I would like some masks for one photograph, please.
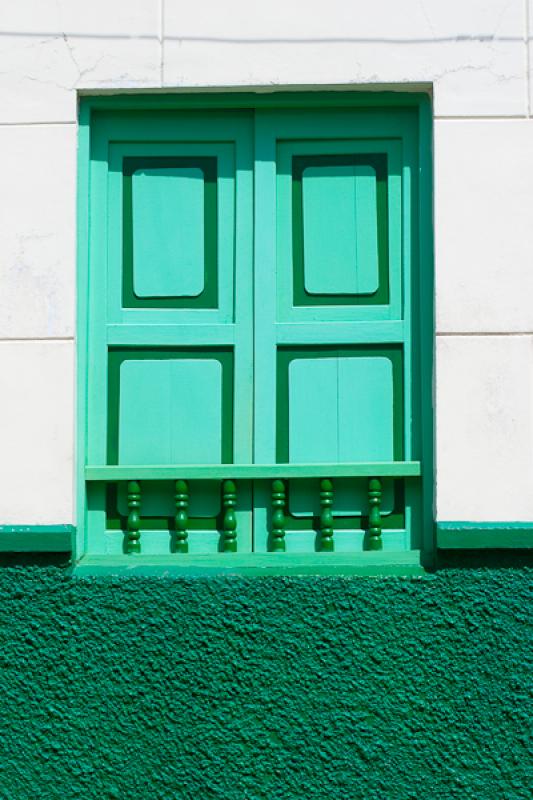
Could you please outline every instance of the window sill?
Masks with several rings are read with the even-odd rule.
[[[111,575],[122,576],[159,577],[196,577],[227,576],[259,577],[282,576],[358,576],[378,577],[387,575],[410,576],[424,575],[426,570],[420,565],[420,551],[403,552],[374,552],[351,554],[334,553],[288,554],[271,553],[265,554],[238,554],[161,556],[126,555],[122,556],[86,555],[72,567],[72,576],[81,578]]]

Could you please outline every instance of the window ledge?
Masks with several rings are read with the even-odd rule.
[[[522,549],[533,548],[533,522],[470,522],[459,521],[455,522],[437,522],[437,548],[442,549]]]
[[[86,555],[71,568],[74,577],[83,577],[113,575],[122,576],[184,577],[239,576],[251,577],[262,576],[351,575],[372,576],[394,575],[401,576],[422,575],[426,573],[421,565],[419,551],[403,552],[373,552],[352,554],[332,553],[290,554],[269,553],[265,554],[240,554],[156,556],[130,555],[118,556]]]
[[[71,552],[72,548],[72,542],[75,532],[75,526],[68,524],[58,524],[54,525],[0,525],[0,553]]]

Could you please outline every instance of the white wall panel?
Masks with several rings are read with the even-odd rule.
[[[73,522],[73,485],[74,347],[72,342],[0,342],[0,487],[0,524],[49,524]]]
[[[326,4],[313,0],[273,0],[267,4],[251,3],[247,0],[227,0],[223,2],[200,2],[183,7],[181,3],[166,2],[165,7],[164,79],[167,86],[253,85],[435,82],[435,112],[441,115],[520,115],[526,113],[525,36],[525,9],[522,0],[425,0],[409,0],[399,3],[382,0],[372,3],[361,0],[334,0]]]
[[[528,11],[528,29],[526,33],[527,37],[528,54],[527,61],[528,74],[529,102],[529,114],[531,115],[533,108],[533,0],[526,0]]]
[[[54,0],[23,0],[19,2],[0,0],[1,33],[0,38],[0,122],[76,121],[76,88],[108,88],[147,87],[159,85],[161,72],[160,13],[160,0]]]
[[[76,222],[76,129],[70,125],[39,126],[0,126],[0,152],[2,160],[2,175],[0,197],[0,338],[37,338],[74,336],[76,262],[75,245]]]
[[[435,236],[436,300],[437,332],[533,332],[533,124],[533,120],[483,121],[451,121],[437,120],[435,125]]]
[[[520,521],[533,519],[533,336],[442,336],[437,338],[437,392],[436,415],[437,450],[437,519],[459,521]]]
[[[118,0],[87,3],[82,0],[24,0],[18,3],[1,0],[2,32],[0,52],[0,121],[75,120],[75,89],[157,87],[161,82],[161,37],[164,29],[164,83],[168,86],[195,86],[431,82],[435,83],[435,110],[439,115],[520,115],[526,113],[525,7],[522,0],[460,0],[393,3],[385,0],[369,4],[363,0],[334,0],[330,3],[273,0],[267,4],[251,3],[246,0],[202,0],[193,4],[164,0]]]

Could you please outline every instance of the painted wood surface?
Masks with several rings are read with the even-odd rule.
[[[394,552],[334,553],[305,553],[299,554],[277,553],[256,554],[252,557],[237,553],[230,557],[210,554],[184,558],[177,556],[159,555],[130,557],[123,555],[108,556],[88,555],[73,566],[72,574],[75,578],[110,575],[131,576],[151,576],[162,578],[175,576],[188,577],[208,577],[220,575],[241,575],[250,577],[315,575],[355,575],[371,577],[388,575],[403,576],[423,576],[425,571],[420,562],[420,551]]]
[[[286,504],[286,493],[284,481],[277,479],[272,483],[272,545],[271,550],[274,552],[284,552],[286,548],[285,542]]]
[[[212,359],[163,360],[146,360],[138,361],[133,359],[122,363],[120,371],[119,464],[179,464],[184,462],[202,464],[220,463],[222,459],[222,364]]]
[[[309,463],[361,460],[401,460],[412,457],[414,428],[409,385],[414,373],[411,345],[410,263],[409,248],[413,229],[409,222],[412,199],[406,180],[406,156],[399,142],[416,134],[408,120],[384,115],[335,111],[325,114],[309,111],[279,113],[265,109],[256,114],[255,212],[257,221],[255,241],[255,419],[260,421],[255,430],[255,460]],[[287,552],[318,550],[321,538],[319,488],[316,483],[288,482],[286,533]],[[419,543],[417,489],[404,485],[402,500],[390,484],[385,484],[383,501],[384,539],[410,549]],[[348,480],[338,487],[341,512],[333,515],[333,541],[348,552],[366,546],[358,532],[368,521],[368,497],[365,485],[351,486]],[[268,550],[268,517],[260,508],[267,500],[259,488],[259,502],[254,511],[254,541],[257,550]],[[359,283],[352,277],[365,253],[373,267],[373,279]],[[360,184],[362,217],[366,224],[357,249],[358,219],[357,177],[373,185]],[[324,480],[335,476],[326,470],[316,477]],[[388,337],[384,336],[384,323],[390,326]],[[326,185],[338,181],[337,191]],[[334,229],[332,244],[328,228]]]
[[[351,506],[344,501],[345,486],[340,483],[333,513],[326,479],[418,475],[420,449],[410,383],[419,373],[413,359],[410,274],[413,196],[409,182],[416,165],[416,114],[355,110],[342,103],[326,111],[257,110],[250,112],[169,111],[152,117],[135,112],[101,115],[93,137],[93,170],[99,201],[94,205],[95,263],[108,265],[91,284],[90,317],[95,328],[89,358],[96,366],[89,385],[89,430],[106,431],[107,353],[122,352],[116,460],[106,470],[106,437],[101,438],[86,461],[94,504],[88,509],[93,552],[105,552],[114,539],[101,506],[106,493],[101,482],[116,479],[186,482],[189,491],[175,489],[175,511],[171,492],[164,488],[166,514],[171,516],[165,541],[153,515],[157,494],[147,488],[142,543],[155,555],[174,532],[174,547],[186,539],[190,553],[213,553],[218,548],[248,552],[253,549],[263,553],[283,542],[289,552],[312,552],[335,541],[344,552],[359,551],[368,501],[361,486]],[[200,202],[179,184],[202,182],[195,166],[160,166],[169,159],[213,159],[217,194],[216,231],[216,261],[210,290],[204,239],[204,271],[191,265],[200,263],[200,236],[188,252],[175,230],[168,251],[183,260],[174,271],[161,247],[156,271],[132,279],[144,303],[136,309],[127,305],[121,273],[124,240],[120,220],[127,200],[121,176],[123,163],[135,165],[137,159],[158,159],[162,164],[132,167],[134,229],[151,208],[161,208],[157,223],[149,224],[140,240],[147,253],[156,247],[177,208],[196,217],[187,228],[200,229]],[[380,509],[385,546],[419,547],[419,491],[413,482],[401,482],[403,495],[383,483]],[[291,514],[293,489],[283,479],[314,475],[323,485],[303,489],[311,510],[321,504],[322,523],[312,511],[298,520]],[[224,480],[216,516],[207,519],[200,494],[190,481]],[[143,195],[134,184],[141,176],[157,182]],[[100,301],[104,287],[110,289],[104,310]],[[262,478],[278,481],[277,493]],[[230,452],[223,442],[230,429]],[[225,377],[230,376],[229,406]]]
[[[174,111],[164,115],[113,115],[94,124],[91,155],[92,194],[88,357],[88,445],[84,463],[132,464],[179,464],[186,460],[201,465],[252,461],[252,298],[250,270],[253,234],[251,192],[253,176],[250,112],[181,114]],[[170,483],[145,487],[141,520],[143,553],[168,552],[169,544],[178,552],[187,545],[190,555],[217,551],[220,535],[216,527],[221,508],[220,486],[208,480],[203,486],[193,485],[186,510],[182,490],[174,495]],[[93,552],[118,553],[118,531],[127,528],[128,500],[121,486],[114,493],[97,485],[92,490],[83,526],[89,530],[89,546]],[[239,487],[243,506],[235,509],[240,553],[251,549],[250,485]],[[170,481],[187,480],[190,476],[177,473]]]
[[[383,548],[382,537],[382,522],[381,509],[382,487],[380,479],[375,477],[369,480],[368,494],[369,502],[369,533],[368,550],[380,550]]]
[[[177,480],[175,486],[175,504],[176,508],[175,523],[176,533],[174,551],[180,553],[188,553],[188,519],[189,497],[189,491],[187,482],[182,480]]]
[[[320,483],[320,503],[321,507],[320,520],[320,535],[319,550],[326,552],[332,552],[334,549],[334,529],[333,506],[333,499],[334,495],[333,488],[333,482],[329,479],[322,479]]]
[[[377,214],[376,197],[376,175],[372,167],[363,165],[340,165],[336,166],[309,166],[304,170],[302,179],[303,211],[304,288],[311,294],[370,294],[377,290],[379,281],[378,270]]]
[[[322,463],[304,464],[284,463],[262,464],[184,465],[158,465],[154,466],[138,465],[133,466],[95,465],[87,466],[84,471],[86,480],[90,482],[129,480],[134,474],[143,480],[161,481],[176,478],[180,473],[190,479],[202,481],[224,479],[231,476],[242,479],[275,479],[279,477],[307,479],[327,474],[331,477],[370,477],[375,475],[397,477],[419,477],[422,473],[420,462],[390,461],[392,462],[349,463]]]
[[[125,538],[125,551],[129,554],[141,553],[141,519],[140,515],[141,507],[141,489],[140,484],[136,481],[129,481],[127,488],[127,495],[129,512],[127,522],[127,532]]]
[[[132,178],[133,230],[133,282],[135,294],[141,297],[196,297],[204,290],[204,176],[201,169],[192,167],[144,167],[135,171]]]
[[[343,357],[335,358],[296,359],[289,364],[289,447],[290,461],[297,463],[363,461],[394,461],[393,422],[394,396],[391,363],[386,358]]]

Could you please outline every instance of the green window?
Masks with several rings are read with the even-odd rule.
[[[362,99],[356,94],[312,96],[181,98],[88,101],[82,121],[82,147],[86,135],[86,181],[80,184],[81,221],[87,235],[80,243],[80,453],[79,464],[80,534],[77,556],[152,560],[183,565],[254,563],[334,566],[355,563],[373,554],[431,553],[432,545],[431,361],[432,333],[427,108],[420,97]]]

